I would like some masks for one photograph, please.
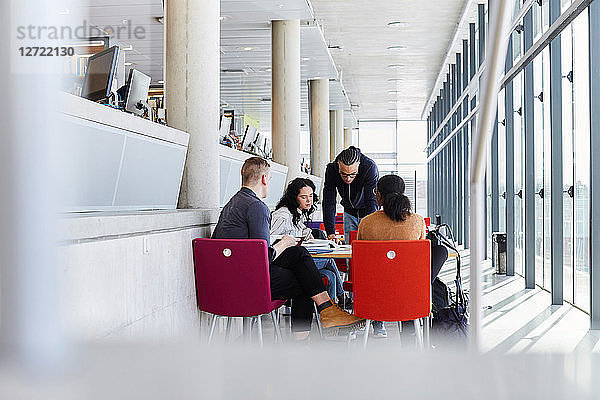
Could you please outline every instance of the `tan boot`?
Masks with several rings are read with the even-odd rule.
[[[343,334],[359,330],[365,326],[365,320],[340,309],[337,305],[333,305],[326,308],[320,312],[321,324],[324,334],[329,335]]]

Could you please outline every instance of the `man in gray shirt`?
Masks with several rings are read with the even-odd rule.
[[[269,247],[271,295],[273,299],[292,299],[291,325],[295,338],[301,340],[308,338],[311,327],[313,307],[313,302],[317,304],[324,333],[335,334],[341,331],[347,332],[357,330],[364,326],[365,321],[338,308],[330,299],[323,284],[321,276],[311,256],[304,247],[296,246],[296,239],[289,235],[283,236],[281,240],[270,246],[270,227],[271,215],[269,209],[261,199],[266,197],[269,190],[271,175],[269,162],[258,157],[251,157],[242,165],[242,188],[231,199],[223,209],[212,237],[216,239],[264,239]]]

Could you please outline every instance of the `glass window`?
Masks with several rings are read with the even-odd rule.
[[[533,62],[534,89],[534,93],[537,97],[534,101],[534,150],[535,189],[536,194],[535,199],[535,282],[538,286],[543,286],[544,262],[544,201],[543,197],[544,177],[544,122],[543,108],[544,104],[543,79],[543,54],[537,56]]]
[[[566,301],[573,302],[573,296],[574,280],[573,271],[574,227],[573,221],[574,201],[571,195],[570,189],[573,185],[574,172],[573,147],[573,86],[568,75],[572,73],[573,65],[572,42],[572,26],[568,26],[561,34],[561,60],[562,86],[562,128],[563,162],[563,262],[563,296]]]
[[[574,261],[574,303],[589,312],[590,308],[590,238],[589,234],[590,228],[589,216],[590,198],[590,146],[589,73],[589,56],[588,11],[585,11],[575,19],[572,25],[573,29],[573,85],[574,155],[574,177],[575,181],[574,194],[574,220],[575,224]]]
[[[541,6],[537,4],[539,3],[535,2],[532,6],[533,24],[533,29],[534,43],[542,34],[542,6]]]
[[[524,274],[523,262],[524,256],[524,226],[523,219],[524,215],[523,174],[524,125],[523,110],[523,71],[517,75],[513,81],[514,139],[514,229],[515,255],[515,273]]]
[[[569,8],[572,3],[572,0],[562,0],[561,3],[561,12],[563,12],[567,9]]]
[[[542,82],[544,94],[544,101],[542,105],[543,123],[544,129],[543,133],[544,137],[544,182],[544,262],[543,287],[549,290],[551,287],[551,248],[552,244],[551,227],[551,192],[552,188],[551,183],[552,166],[551,159],[551,140],[550,117],[550,66],[549,49],[547,46],[542,52]]]
[[[498,164],[499,186],[499,193],[500,197],[499,202],[499,232],[506,232],[506,201],[505,197],[506,195],[506,140],[505,117],[505,91],[501,90],[498,96],[498,118],[499,122],[498,129]]]

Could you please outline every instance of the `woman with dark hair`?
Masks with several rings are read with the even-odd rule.
[[[312,215],[316,209],[315,204],[317,200],[315,192],[316,188],[314,184],[310,179],[300,178],[296,178],[288,184],[288,186],[271,217],[271,235],[283,235],[287,234],[299,238],[312,238],[311,229],[306,227],[305,223],[311,220]],[[343,298],[343,281],[333,259],[322,259],[314,259],[315,263],[321,274],[327,277],[329,282],[327,287],[327,291],[331,299]]]
[[[374,190],[378,206],[384,208],[363,218],[358,229],[358,240],[424,240],[426,236],[425,223],[423,217],[411,211],[411,202],[405,194],[405,184],[403,179],[396,175],[387,175],[380,178]],[[431,283],[435,279],[448,256],[447,249],[440,245],[432,248],[431,269]],[[382,322],[373,322],[375,337],[387,337],[386,332]]]

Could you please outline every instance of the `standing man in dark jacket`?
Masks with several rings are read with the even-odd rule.
[[[323,191],[323,218],[326,231],[329,239],[335,239],[336,188],[341,197],[341,203],[344,208],[343,218],[345,242],[349,244],[349,231],[358,230],[358,226],[361,219],[377,210],[377,203],[374,191],[378,180],[378,169],[374,161],[362,154],[358,148],[352,146],[344,150],[336,157],[335,161],[327,165]]]

